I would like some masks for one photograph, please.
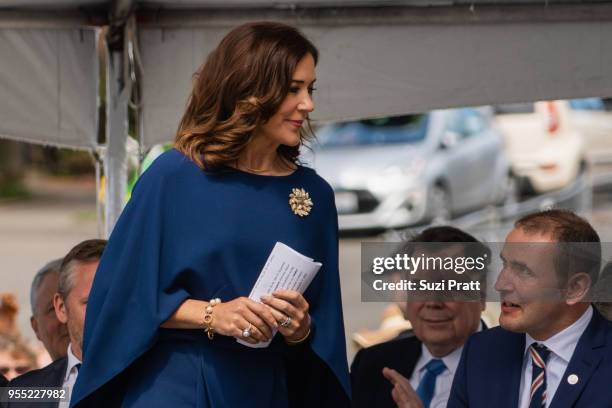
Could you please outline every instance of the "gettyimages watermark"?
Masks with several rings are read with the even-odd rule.
[[[362,302],[382,301],[386,302],[415,301],[509,301],[519,303],[538,301],[556,302],[567,301],[612,302],[612,262],[612,243],[536,243],[406,242],[396,243],[364,242],[361,247]]]

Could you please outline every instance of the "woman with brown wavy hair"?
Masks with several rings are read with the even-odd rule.
[[[176,407],[239,407],[347,406],[350,395],[338,275],[337,219],[332,188],[311,169],[299,165],[299,148],[308,137],[308,116],[314,109],[313,96],[318,50],[299,31],[282,23],[247,23],[230,31],[194,76],[192,92],[176,136],[175,148],[159,157],[141,178],[108,243],[89,298],[85,328],[84,360],[73,395],[73,406]],[[305,293],[281,289],[257,301],[247,298],[270,252],[278,241],[323,264]],[[235,339],[256,345],[272,340],[268,347],[246,347]]]

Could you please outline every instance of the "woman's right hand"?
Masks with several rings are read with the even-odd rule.
[[[212,325],[216,333],[227,336],[232,336],[238,339],[254,344],[267,341],[272,338],[273,330],[278,328],[278,324],[267,306],[252,300],[246,297],[240,297],[227,302],[223,302],[214,307],[212,313],[214,321]],[[251,327],[251,333],[250,337],[243,337],[243,331]]]

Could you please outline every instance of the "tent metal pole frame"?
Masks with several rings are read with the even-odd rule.
[[[105,192],[105,235],[109,236],[122,210],[125,197],[127,182],[127,160],[126,143],[128,131],[128,97],[129,87],[121,86],[123,82],[123,52],[109,50],[107,61],[107,103],[106,147],[103,158],[106,187]]]
[[[128,106],[130,94],[132,89],[132,81],[125,68],[126,57],[125,36],[125,28],[127,20],[134,10],[133,0],[114,0],[112,6],[110,26],[111,44],[107,40],[108,54],[106,69],[107,82],[106,91],[107,122],[106,131],[106,147],[104,157],[104,172],[106,176],[105,217],[105,236],[109,237],[122,211],[126,196],[128,168],[127,161],[127,149],[126,145],[129,128]]]

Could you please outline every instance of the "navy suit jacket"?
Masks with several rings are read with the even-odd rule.
[[[375,345],[359,351],[355,357],[351,366],[352,396],[352,408],[392,408],[396,407],[391,395],[393,387],[390,381],[382,375],[382,371],[385,366],[394,369],[407,378],[410,378],[421,353],[421,342],[411,331],[410,335]]]
[[[390,381],[381,374],[384,367],[392,368],[408,379],[412,376],[415,367],[422,352],[422,342],[415,336],[413,331],[409,330],[392,340],[360,350],[356,355],[351,366],[352,396],[352,408],[397,408],[391,394],[393,387]],[[486,324],[481,320],[483,330],[487,329]]]
[[[525,334],[509,332],[500,327],[489,330],[474,334],[468,341],[464,347],[460,363],[452,387],[448,408],[468,407],[473,408],[518,408],[525,340]],[[579,341],[551,403],[550,408],[612,408],[612,323],[606,320],[594,309],[593,317]],[[579,380],[575,385],[570,385],[566,378],[571,374],[577,375]]]

